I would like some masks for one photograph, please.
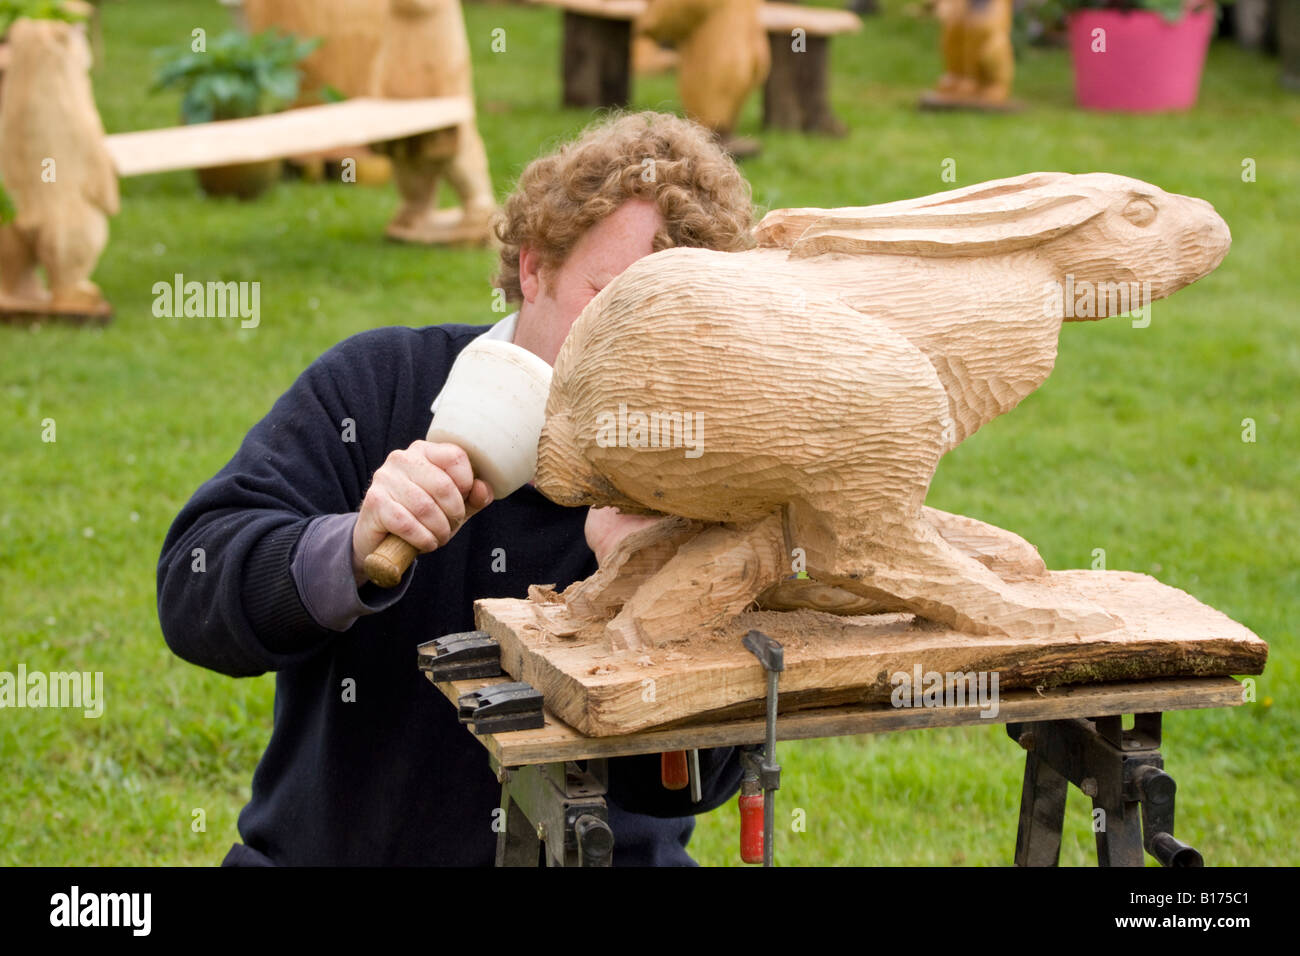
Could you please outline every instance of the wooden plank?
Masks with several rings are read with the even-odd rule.
[[[630,21],[634,20],[644,12],[647,6],[646,0],[528,0],[530,4],[553,7],[565,11],[595,18]]]
[[[847,10],[787,3],[770,2],[763,4],[761,11],[764,28],[771,33],[784,33],[788,38],[793,29],[804,29],[809,36],[829,36],[846,33],[855,33],[861,31],[862,21],[857,15]]]
[[[443,97],[403,100],[361,98],[250,118],[110,135],[105,139],[119,176],[129,176],[181,169],[192,169],[255,162],[364,143],[381,142],[460,125],[473,117],[473,104],[465,97]]]
[[[703,631],[650,651],[613,651],[603,642],[561,637],[547,629],[552,614],[563,606],[513,599],[476,601],[476,625],[501,643],[503,670],[541,690],[556,716],[588,735],[603,736],[725,716],[741,716],[758,711],[766,690],[764,671],[739,641],[753,627],[784,643],[786,668],[781,679],[783,709],[890,700],[895,673],[997,673],[1000,690],[1157,678],[1261,673],[1268,646],[1247,629],[1187,594],[1144,575],[1111,571],[1052,571],[1046,586],[1066,598],[1090,600],[1124,621],[1124,627],[1085,638],[1068,635],[1011,638],[965,634],[900,613],[843,618],[811,610],[744,613],[727,628]]]
[[[788,38],[793,30],[798,28],[813,36],[829,36],[844,33],[858,32],[861,28],[861,19],[851,11],[776,2],[769,2],[760,8],[763,25],[768,32],[784,34]],[[637,19],[647,8],[646,0],[528,0],[531,4],[553,7],[564,11],[594,18],[630,21]]]
[[[959,726],[1240,706],[1243,694],[1239,682],[1226,676],[1061,687],[1040,691],[1031,689],[1002,692],[995,717],[980,717],[980,707],[895,708],[886,702],[782,714],[777,723],[777,740],[795,740]],[[712,723],[595,738],[580,733],[546,710],[544,728],[481,736],[477,739],[503,767],[758,743],[765,738],[765,724],[761,718]],[[500,681],[501,677],[441,683],[434,685],[454,704],[460,695]]]

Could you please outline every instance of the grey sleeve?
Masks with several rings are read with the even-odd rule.
[[[397,587],[383,590],[369,583],[357,588],[352,571],[352,535],[358,513],[319,516],[311,520],[301,537],[292,564],[292,575],[304,607],[319,626],[338,632],[346,631],[359,617],[384,610],[400,600],[409,586],[412,576],[409,570]]]

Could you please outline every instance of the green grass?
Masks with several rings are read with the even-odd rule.
[[[1040,169],[1117,172],[1212,201],[1234,231],[1233,251],[1214,275],[1154,307],[1151,327],[1137,330],[1124,320],[1066,326],[1056,373],[1037,393],[944,459],[930,503],[1013,529],[1038,545],[1051,568],[1088,567],[1101,547],[1108,567],[1149,572],[1235,617],[1271,643],[1258,703],[1229,711],[1179,712],[1166,719],[1165,763],[1179,782],[1178,833],[1214,864],[1300,864],[1294,596],[1300,588],[1295,459],[1300,433],[1294,411],[1300,355],[1296,329],[1300,101],[1277,88],[1278,63],[1219,43],[1211,51],[1199,106],[1191,114],[1145,117],[1086,114],[1073,107],[1065,53],[1030,49],[1019,63],[1015,92],[1030,108],[1009,116],[918,114],[913,101],[938,73],[935,23],[906,17],[899,5],[833,45],[834,105],[852,131],[839,141],[763,132],[764,154],[743,167],[763,207],[868,204],[943,190],[942,161],[955,159],[958,185]],[[391,188],[285,183],[253,205],[202,199],[189,172],[124,180],[122,210],[95,277],[118,310],[109,329],[1,329],[0,669],[104,671],[106,712],[98,721],[57,710],[0,712],[0,863],[213,864],[236,838],[235,821],[271,727],[272,677],[235,681],[174,659],[162,642],[154,605],[154,567],[166,527],[189,495],[231,456],[245,432],[314,357],[347,335],[377,325],[491,321],[491,253],[394,247],[379,238],[396,201]],[[1022,756],[1000,725],[781,745],[778,857],[782,863],[1006,864],[1012,855]],[[558,108],[558,16],[554,11],[477,4],[467,7],[481,125],[501,195],[529,159],[580,129],[590,117]],[[170,125],[177,119],[176,97],[149,94],[152,47],[187,41],[193,28],[225,29],[225,13],[211,0],[135,0],[104,7],[107,60],[93,76],[101,112],[110,132]],[[151,286],[179,272],[193,278],[261,281],[261,326],[242,330],[237,320],[154,318]],[[692,849],[705,864],[736,862],[736,810],[731,806],[702,818]],[[1093,860],[1087,800],[1072,793],[1062,862],[1083,865]],[[636,108],[678,108],[672,77],[636,82]],[[507,28],[507,53],[491,53],[491,29]],[[756,96],[739,132],[759,135]],[[57,420],[57,443],[40,441],[44,418]],[[1256,421],[1257,442],[1241,441],[1242,419]],[[1257,182],[1242,182],[1242,159],[1256,161]],[[807,812],[804,833],[789,828],[793,808]],[[195,808],[206,813],[205,831],[191,828]]]

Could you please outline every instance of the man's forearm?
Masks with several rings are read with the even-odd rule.
[[[383,610],[395,603],[405,594],[414,572],[412,567],[396,588],[382,589],[368,583],[358,587],[354,574],[353,531],[358,515],[353,513],[321,516],[311,520],[301,538],[292,563],[292,575],[304,607],[317,624],[332,631],[345,632],[359,617]]]

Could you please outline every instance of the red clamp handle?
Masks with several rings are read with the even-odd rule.
[[[669,790],[680,790],[689,786],[690,778],[687,751],[665,752],[661,754],[661,778],[663,786]]]
[[[761,864],[764,859],[764,797],[762,793],[747,795],[742,793],[739,797],[739,805],[741,821],[740,843],[741,861],[751,864]]]

